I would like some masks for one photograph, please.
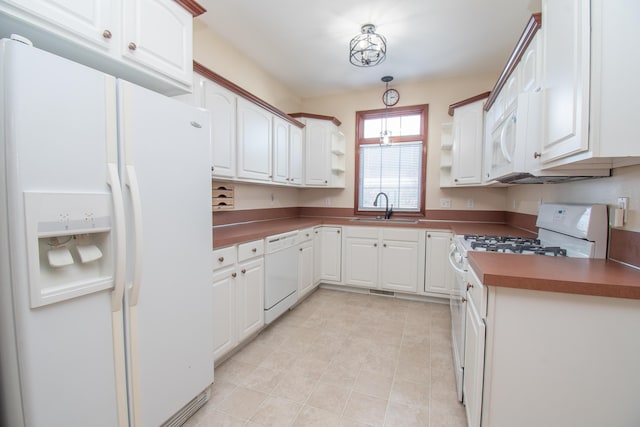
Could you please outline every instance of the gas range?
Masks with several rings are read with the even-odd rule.
[[[476,251],[497,252],[523,254],[547,255],[552,256],[567,256],[567,250],[559,246],[548,246],[542,245],[540,239],[523,237],[467,234],[463,236],[464,241],[468,243],[469,249]]]

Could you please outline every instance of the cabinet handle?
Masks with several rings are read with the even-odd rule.
[[[212,171],[214,171],[214,167],[212,165],[211,170]]]
[[[106,28],[103,32],[103,38],[107,39],[111,39],[112,37],[112,33],[107,29]]]
[[[466,287],[467,291],[473,288],[474,287],[473,284],[469,283],[468,282]]]
[[[247,273],[246,272],[246,269],[242,269],[241,272],[243,274]]]
[[[237,273],[235,272],[231,274],[232,278],[236,278],[237,277]]]
[[[534,159],[540,158],[541,157],[541,153],[535,152],[534,151],[534,156],[533,154]]]
[[[219,257],[218,260],[219,262],[223,262],[224,261],[224,257]]]
[[[134,51],[138,48],[137,47],[136,43],[132,42],[131,41],[128,45],[129,50]]]
[[[467,300],[465,297],[462,297],[461,300],[464,304]]]
[[[257,248],[253,248],[250,250],[254,253],[258,252],[257,251]]]

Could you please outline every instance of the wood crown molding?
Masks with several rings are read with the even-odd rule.
[[[205,13],[206,9],[195,1],[193,0],[174,0],[185,9],[191,13],[193,17],[196,17]]]
[[[236,84],[216,73],[194,60],[193,63],[193,71],[198,73],[211,80],[234,93],[280,117],[286,121],[300,128],[304,128],[306,126],[286,113],[254,95]]]
[[[332,122],[337,126],[341,126],[341,122],[335,117],[308,113],[299,112],[297,113],[292,113],[288,115],[294,118],[308,118],[333,121]]]
[[[448,111],[448,115],[453,116],[454,115],[454,111],[455,109],[475,102],[489,97],[490,96],[492,92],[487,91],[480,94],[464,100],[458,102],[450,105]]]
[[[542,27],[542,17],[541,13],[534,13],[531,17],[506,64],[493,89],[484,107],[485,111],[488,111],[495,101],[495,100],[506,82],[513,72],[536,33]]]

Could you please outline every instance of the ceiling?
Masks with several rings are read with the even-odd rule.
[[[199,17],[209,28],[245,54],[302,98],[355,90],[385,84],[380,81],[382,76],[393,75],[395,83],[420,80],[467,76],[483,73],[500,73],[532,13],[540,11],[540,0],[286,0],[197,0],[208,11]],[[367,23],[375,24],[377,32],[387,38],[387,59],[375,67],[362,68],[354,66],[349,62],[349,41],[360,32],[361,26]]]

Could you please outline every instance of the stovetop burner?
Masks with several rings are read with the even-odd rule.
[[[472,235],[464,235],[464,239],[469,241],[471,249],[492,252],[499,252],[525,254],[549,255],[558,256],[567,256],[567,250],[556,246],[543,246],[539,239],[509,236],[494,236]]]

